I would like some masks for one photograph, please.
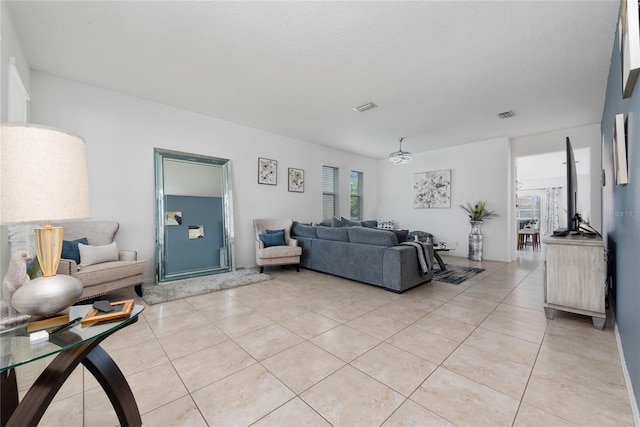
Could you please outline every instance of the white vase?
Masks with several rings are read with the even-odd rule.
[[[471,231],[469,235],[469,250],[468,259],[475,261],[481,261],[483,256],[483,236],[481,230],[481,226],[483,223],[483,221],[474,221],[470,221],[471,227]]]

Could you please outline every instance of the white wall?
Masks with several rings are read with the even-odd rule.
[[[379,217],[396,220],[399,227],[405,229],[426,231],[434,234],[436,241],[445,241],[450,248],[456,248],[452,255],[467,257],[468,253],[468,237],[470,230],[467,213],[458,206],[469,202],[474,203],[479,200],[486,200],[488,209],[497,211],[498,216],[484,222],[482,228],[484,240],[484,258],[488,260],[509,261],[512,237],[511,222],[510,196],[511,186],[509,139],[501,138],[415,154],[411,162],[406,165],[395,166],[385,160],[379,160]],[[451,168],[451,207],[438,209],[413,209],[413,174],[417,173]]]
[[[512,139],[512,153],[514,161],[518,157],[528,156],[554,152],[565,152],[565,137],[569,137],[574,151],[585,148],[590,148],[589,160],[590,164],[588,169],[590,173],[588,176],[580,175],[578,185],[578,198],[581,209],[588,210],[590,223],[597,231],[602,231],[602,195],[600,182],[601,162],[602,155],[601,150],[601,141],[600,124],[586,126],[553,132],[522,137]],[[563,178],[562,186],[566,186],[566,178]],[[539,167],[544,168],[544,164]]]
[[[18,38],[12,19],[5,2],[0,2],[0,100],[0,121],[4,122],[8,121],[8,69],[9,57],[12,56],[16,58],[16,67],[26,89],[30,91],[30,68],[27,62]],[[0,279],[5,277],[10,257],[7,228],[6,226],[0,226]]]
[[[321,221],[321,165],[325,163],[341,167],[341,214],[347,218],[349,207],[349,170],[353,169],[364,172],[365,182],[377,182],[377,161],[337,150],[193,113],[38,72],[31,72],[32,122],[67,129],[83,137],[87,144],[92,219],[114,219],[122,224],[116,240],[121,248],[138,250],[140,258],[150,260],[144,281],[153,281],[155,264],[154,147],[231,159],[231,177],[233,189],[236,248],[236,267],[250,267],[255,266],[252,219],[258,217],[290,217],[300,221]],[[278,160],[277,186],[257,184],[258,156]],[[305,193],[287,192],[287,167],[305,169]],[[368,219],[377,217],[377,188],[365,184],[364,214]]]

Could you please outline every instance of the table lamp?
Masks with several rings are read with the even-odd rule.
[[[43,276],[33,280],[17,289],[12,298],[11,304],[19,313],[45,316],[54,314],[76,302],[82,293],[83,287],[80,281],[68,275],[56,275],[62,251],[63,227],[55,227],[50,223],[90,217],[87,165],[85,143],[81,137],[56,129],[32,124],[2,123],[0,135],[0,223],[4,225],[33,224],[45,224],[35,230],[35,245],[37,257]]]

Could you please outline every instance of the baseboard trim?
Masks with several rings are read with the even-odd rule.
[[[631,381],[625,358],[618,327],[617,322],[614,315],[611,309],[610,313],[612,314],[614,323],[614,330],[621,364],[629,398],[633,416],[635,426],[640,426],[640,413],[633,388],[633,385]]]

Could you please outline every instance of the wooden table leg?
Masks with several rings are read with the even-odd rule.
[[[132,392],[124,376],[113,360],[102,348],[98,346],[91,352],[87,356],[82,363],[93,375],[103,388],[110,400],[118,417],[121,426],[141,426],[142,423],[138,407]]]
[[[1,401],[0,412],[0,425],[5,426],[17,407],[19,402],[18,397],[18,391],[15,369],[10,369],[1,373],[0,374],[0,397]]]
[[[446,270],[446,266],[439,254],[439,253],[434,251],[434,257],[438,263],[441,270],[444,271]]]
[[[12,413],[7,416],[8,421],[1,426],[14,427],[36,427],[56,394],[74,370],[80,363],[84,364],[99,382],[109,397],[116,411],[121,426],[141,427],[141,418],[133,395],[123,375],[115,363],[98,344],[110,334],[105,334],[85,343],[62,352],[51,362],[34,383]],[[5,412],[11,413],[11,398],[7,396],[7,409],[5,409],[5,382],[7,388],[11,388],[11,378],[5,379],[3,372],[2,383],[2,418],[4,422]],[[14,395],[17,400],[17,386]],[[136,318],[129,324],[137,322]]]

